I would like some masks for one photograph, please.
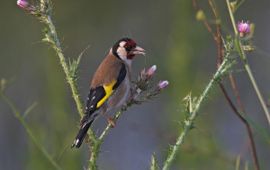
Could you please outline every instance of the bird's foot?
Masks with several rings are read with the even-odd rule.
[[[108,117],[107,119],[108,125],[109,123],[111,127],[114,128],[116,124],[114,119],[112,117]]]

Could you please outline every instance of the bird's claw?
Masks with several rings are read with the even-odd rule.
[[[107,117],[108,124],[113,128],[114,128],[116,124],[114,119],[110,117],[108,119]]]

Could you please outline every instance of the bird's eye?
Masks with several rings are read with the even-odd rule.
[[[125,48],[128,52],[132,50],[132,47],[130,46],[126,46]]]

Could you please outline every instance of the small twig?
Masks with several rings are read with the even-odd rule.
[[[215,40],[215,35],[208,21],[206,20],[208,19],[205,19],[202,21],[209,33],[212,34],[212,35]],[[203,10],[198,7],[197,2],[196,0],[191,1],[193,2],[193,6],[196,11],[202,10],[203,12]]]
[[[97,169],[96,160],[97,162],[98,155],[100,151],[100,147],[105,137],[109,132],[112,127],[110,123],[108,123],[104,130],[103,130],[101,134],[96,140],[96,141],[91,148],[92,152],[89,162],[89,170],[93,170]],[[131,106],[133,104],[137,104],[132,101],[130,101],[125,105],[127,106],[122,107],[122,109],[120,111],[116,112],[114,118],[112,119],[116,122],[123,113],[123,112],[127,110],[127,108]]]
[[[127,109],[133,105],[137,104],[137,105],[150,100],[151,99],[152,99],[160,93],[162,89],[166,88],[168,86],[169,82],[164,80],[159,82],[156,86],[153,86],[152,82],[152,78],[157,68],[156,65],[154,65],[148,69],[147,70],[143,69],[139,75],[137,81],[134,81],[133,87],[130,89],[131,91],[130,99],[127,102],[119,111],[115,113],[115,114],[113,119],[115,123],[119,118]],[[92,150],[92,153],[89,162],[89,170],[93,170],[97,169],[97,165],[96,162],[100,151],[100,147],[106,136],[109,132],[112,127],[112,126],[109,122],[102,132],[90,149]]]
[[[108,133],[111,128],[111,126],[108,122],[108,124],[96,141],[90,149],[91,149],[91,154],[92,152],[89,162],[89,170],[96,170],[97,168],[96,162],[100,151],[100,147],[102,142],[103,142],[104,138]],[[118,121],[118,119],[123,112],[122,110],[117,112],[116,113],[114,117],[115,122],[117,119]]]
[[[192,111],[187,119],[185,120],[183,130],[178,137],[175,144],[174,144],[165,161],[163,166],[162,170],[168,170],[172,163],[180,146],[184,141],[185,138],[188,133],[188,132],[192,127],[193,123],[195,120],[197,116],[203,102],[204,102],[208,95],[211,89],[212,89],[216,82],[218,82],[224,74],[226,72],[227,72],[230,67],[228,67],[229,61],[228,56],[226,56],[223,61],[219,68],[217,70],[213,77],[208,84],[196,102],[194,109],[192,109]]]
[[[50,34],[52,35],[54,41],[53,46],[59,58],[60,63],[66,76],[66,79],[71,89],[73,97],[75,101],[77,107],[78,113],[79,113],[81,117],[85,114],[84,113],[81,100],[79,95],[77,87],[76,82],[74,82],[72,77],[70,75],[69,68],[63,53],[59,39],[54,25],[52,21],[51,16],[46,16],[46,23],[50,30]]]
[[[252,155],[253,160],[255,167],[256,170],[260,170],[259,162],[257,154],[256,146],[255,144],[253,135],[251,127],[248,121],[237,111],[236,114],[244,124],[247,130],[249,139],[250,147]],[[231,85],[233,89],[234,94],[236,97],[240,111],[243,113],[245,113],[245,110],[240,97],[238,88],[237,87],[236,82],[232,74],[229,75],[230,79]]]
[[[5,95],[4,96],[3,92],[0,92],[0,95],[7,104],[8,104],[12,111],[14,115],[19,121],[25,129],[30,138],[36,146],[50,163],[51,163],[54,168],[58,170],[62,170],[62,168],[56,163],[52,157],[43,146],[37,139],[31,129],[27,123],[24,119],[24,118],[15,106],[13,102]]]
[[[245,126],[247,130],[248,134],[249,142],[250,144],[252,157],[256,168],[256,170],[259,170],[259,163],[256,148],[253,135],[252,130],[248,121],[239,113],[237,109],[234,105],[225,88],[221,82],[220,81],[219,85],[229,105],[232,109],[236,115],[241,121]],[[216,43],[217,47],[218,55],[217,64],[217,68],[219,67],[223,59],[224,53],[223,43],[222,41],[221,28],[220,24],[216,23],[216,35],[214,39]],[[244,113],[244,107],[241,101],[238,89],[234,78],[232,74],[232,73],[229,74],[231,86],[236,97],[239,107],[240,108],[242,113]],[[213,0],[208,0],[208,1],[216,20],[220,19],[219,18],[219,15]]]
[[[66,79],[70,87],[74,101],[75,101],[78,113],[79,113],[80,117],[84,117],[84,113],[82,103],[78,90],[76,82],[72,76],[70,72],[70,69],[68,65],[62,49],[60,41],[57,34],[55,26],[49,13],[42,13],[43,15],[43,17],[41,17],[41,21],[45,23],[47,26],[49,30],[49,35],[46,35],[46,39],[45,40],[50,43],[53,48],[56,52],[66,77]],[[92,130],[90,128],[88,132],[88,133],[92,140],[95,141],[95,136]],[[41,5],[47,3],[43,0],[41,1]],[[51,3],[48,3],[49,7],[49,10],[51,10]]]
[[[229,96],[226,91],[226,90],[222,84],[220,82],[220,87],[224,95],[230,106],[233,110],[234,112],[238,117],[244,124],[247,130],[250,143],[251,151],[252,151],[252,155],[254,162],[256,170],[260,170],[260,168],[257,154],[256,149],[256,148],[253,135],[252,130],[250,126],[248,121],[240,114],[235,106],[231,100]]]
[[[37,102],[34,102],[32,105],[27,108],[23,115],[23,118],[27,117],[30,112],[37,106]]]
[[[232,73],[230,74],[229,75],[230,83],[232,88],[237,101],[237,103],[241,112],[245,113],[244,105],[243,104],[241,100],[239,91],[237,86],[236,81]]]
[[[241,42],[238,37],[238,32],[236,26],[235,20],[234,17],[233,12],[230,6],[230,1],[228,0],[226,0],[227,6],[229,13],[232,25],[234,30],[235,36],[235,45],[242,61],[244,65],[244,67],[252,84],[258,98],[263,109],[269,125],[270,127],[270,114],[266,104],[261,93],[259,89],[256,81],[254,77],[250,67],[245,53],[242,46]]]

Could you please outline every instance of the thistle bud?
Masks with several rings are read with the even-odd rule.
[[[165,88],[169,85],[169,82],[167,80],[163,80],[159,82],[158,85],[158,89],[161,90]]]
[[[237,29],[239,33],[240,37],[244,37],[246,34],[250,33],[250,23],[248,22],[240,21],[242,22],[238,22],[237,27]]]
[[[146,71],[146,75],[149,77],[152,77],[155,72],[157,68],[157,67],[158,66],[154,65],[152,66]]]
[[[26,0],[18,0],[17,3],[18,6],[24,9],[26,9],[29,5],[28,1]]]

